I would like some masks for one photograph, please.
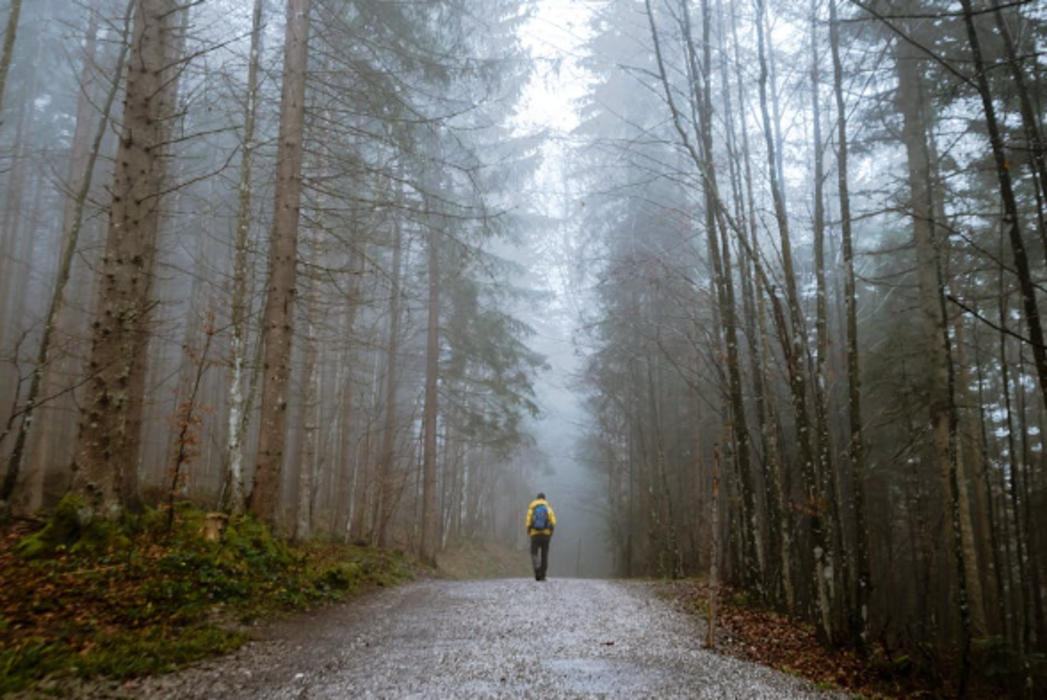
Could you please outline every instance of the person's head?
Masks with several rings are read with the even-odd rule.
[[[545,494],[543,492],[539,492],[537,496],[537,499],[541,500],[545,500],[546,498]]]

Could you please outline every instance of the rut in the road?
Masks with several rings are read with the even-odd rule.
[[[191,698],[310,699],[437,697],[519,697],[796,698],[820,696],[801,680],[761,667],[702,650],[699,623],[655,597],[645,584],[576,579],[539,582],[521,579],[477,582],[428,581],[378,593],[362,601],[275,626],[268,640],[254,643],[234,655],[167,677],[144,682],[138,689],[143,697]]]

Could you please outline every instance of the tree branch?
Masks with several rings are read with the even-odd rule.
[[[961,301],[951,294],[946,295],[947,300],[951,302],[995,330],[999,332],[1003,333],[1031,346],[1036,345],[1032,340],[1007,328],[1001,326],[984,316],[980,312]]]

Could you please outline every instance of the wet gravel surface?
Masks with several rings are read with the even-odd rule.
[[[707,652],[701,647],[702,629],[695,619],[660,599],[644,583],[560,579],[543,582],[518,579],[474,582],[424,581],[375,594],[354,603],[272,625],[262,640],[251,643],[233,655],[197,665],[179,673],[141,681],[124,690],[142,698],[223,698],[312,700],[354,698],[586,698],[825,698],[803,681],[763,667]]]

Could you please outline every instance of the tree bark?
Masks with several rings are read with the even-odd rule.
[[[33,72],[21,87],[12,143],[8,179],[5,190],[2,223],[0,234],[0,352],[15,349],[22,339],[27,321],[22,315],[18,300],[25,286],[28,269],[22,256],[27,236],[24,232],[24,223],[26,218],[27,180],[32,161],[30,149],[34,138],[34,129],[37,125],[33,115],[33,104],[37,97],[38,74]],[[39,46],[33,60],[41,60]],[[7,396],[6,387],[0,381],[0,390]],[[1,379],[6,372],[0,372]],[[12,356],[17,360],[17,353]]]
[[[683,20],[692,82],[693,99],[697,106],[699,135],[705,166],[705,209],[706,229],[719,309],[725,337],[732,427],[736,445],[736,454],[742,490],[743,552],[744,579],[749,587],[764,596],[762,550],[758,539],[761,531],[758,511],[756,506],[750,435],[744,402],[737,314],[729,246],[720,244],[716,216],[717,202],[716,197],[717,187],[712,135],[711,44],[711,13],[708,0],[701,2],[703,56],[699,64],[691,29],[689,11],[685,2],[681,2],[680,13]],[[655,28],[653,15],[649,15],[653,33]]]
[[[831,614],[833,606],[830,586],[833,575],[822,517],[823,504],[821,503],[814,456],[812,452],[807,396],[803,369],[805,331],[796,283],[796,276],[792,258],[790,233],[777,163],[778,159],[768,106],[768,74],[764,30],[765,12],[765,0],[757,0],[757,27],[760,70],[759,91],[764,138],[767,151],[768,171],[780,241],[784,281],[791,328],[791,339],[783,337],[783,350],[786,354],[790,388],[796,424],[797,444],[806,494],[814,564],[814,584],[819,638],[824,644],[833,641],[834,632]]]
[[[159,225],[167,118],[173,113],[172,90],[168,89],[175,60],[170,22],[177,9],[174,0],[136,0],[122,130],[116,160],[116,169],[96,319],[92,325],[92,343],[88,365],[90,380],[75,452],[73,490],[85,500],[86,518],[117,516],[130,496],[125,489],[129,472],[136,470],[140,435],[133,429],[132,416],[143,398],[132,380],[146,364],[147,328],[152,307],[151,296],[157,232]]]
[[[1006,587],[1004,581],[1004,568],[1000,554],[1000,542],[1002,538],[998,531],[1000,527],[998,521],[994,502],[992,477],[993,465],[988,453],[989,446],[986,412],[987,400],[985,396],[985,384],[984,363],[981,356],[979,343],[976,338],[973,343],[977,373],[977,402],[979,418],[979,463],[981,479],[974,486],[984,492],[989,543],[991,555],[994,583],[993,609],[996,613],[998,629],[993,631],[1007,638],[1012,627],[1012,622],[1007,614],[1006,599]]]
[[[775,555],[767,560],[778,559],[785,609],[791,612],[795,610],[796,600],[793,570],[791,516],[787,502],[782,447],[780,443],[779,411],[772,387],[770,335],[766,326],[766,297],[773,292],[762,281],[758,267],[760,263],[748,255],[741,255],[743,295],[753,296],[755,307],[747,321],[750,351],[750,366],[766,467],[769,529],[770,533],[769,546],[774,548]],[[744,92],[744,73],[737,31],[737,6],[732,3],[731,24],[736,74],[741,140],[741,156],[744,180],[744,227],[735,233],[740,239],[748,236],[747,243],[739,242],[739,246],[753,253],[758,249],[757,218]],[[773,574],[774,568],[768,564],[767,575]]]
[[[1023,382],[1018,381],[1015,388],[1018,423],[1017,433],[1021,438],[1021,457],[1012,463],[1016,464],[1020,463],[1022,468],[1014,473],[1021,492],[1021,501],[1025,505],[1022,515],[1029,581],[1028,586],[1030,594],[1027,604],[1031,603],[1032,630],[1037,651],[1043,649],[1044,611],[1038,550],[1035,539],[1035,524],[1033,519],[1034,503],[1032,485],[1034,473],[1031,467],[1033,463],[1030,446],[1030,437],[1029,414]],[[1019,345],[1018,365],[1015,372],[1019,378],[1027,376],[1024,360],[1024,353]]]
[[[363,243],[358,243],[350,248],[347,264],[350,274],[346,296],[346,311],[343,323],[343,331],[346,342],[340,372],[339,389],[342,393],[339,419],[340,441],[340,457],[337,468],[336,527],[340,539],[347,541],[353,538],[362,536],[365,489],[358,487],[364,467],[356,452],[356,423],[357,405],[355,394],[354,368],[355,362],[354,342],[362,263],[366,256],[355,246]],[[355,226],[350,229],[355,233]]]
[[[1009,309],[1005,297],[1001,292],[999,300],[999,314],[1000,330],[999,339],[1001,384],[1007,431],[1008,468],[1006,472],[1009,478],[1008,492],[1010,496],[1012,521],[1014,532],[1013,536],[1018,584],[1012,597],[1018,602],[1014,607],[1016,621],[1014,627],[1022,629],[1017,653],[1023,654],[1029,649],[1031,642],[1031,630],[1030,617],[1032,593],[1031,588],[1031,578],[1028,574],[1028,553],[1025,546],[1027,540],[1022,516],[1026,507],[1020,485],[1020,459],[1015,438],[1016,432],[1011,391],[1012,382],[1007,347],[1007,332]],[[1004,272],[1001,265],[999,281],[1003,282]]]
[[[2,112],[7,78],[12,61],[22,5],[22,0],[11,0],[8,18],[6,26],[2,51],[0,55],[0,115]]]
[[[838,618],[847,617],[844,609],[848,608],[850,569],[849,553],[845,541],[840,510],[842,501],[833,455],[829,425],[827,368],[829,346],[828,327],[828,306],[825,261],[826,218],[825,211],[825,148],[822,133],[820,57],[818,51],[817,31],[818,23],[818,1],[812,0],[810,21],[811,33],[811,65],[812,135],[814,153],[813,184],[814,209],[813,213],[814,259],[816,286],[816,354],[814,359],[813,376],[816,451],[820,473],[822,498],[828,505],[831,527],[831,543],[834,556],[829,562],[833,575],[832,601],[839,611]]]
[[[920,314],[929,358],[929,420],[933,438],[933,453],[943,485],[943,494],[952,532],[952,553],[956,568],[958,591],[958,607],[963,643],[961,677],[965,682],[968,670],[970,647],[973,632],[966,560],[960,523],[960,508],[957,484],[958,472],[956,443],[957,416],[953,393],[954,381],[950,342],[945,311],[941,265],[935,239],[935,207],[933,203],[931,158],[928,143],[930,136],[925,110],[926,100],[917,55],[910,42],[900,41],[897,45],[897,67],[899,82],[897,101],[904,118],[902,137],[908,158],[911,217],[916,251]]]
[[[669,563],[665,572],[673,579],[683,578],[683,563],[679,543],[679,539],[671,489],[669,483],[664,431],[660,406],[660,395],[659,384],[655,377],[656,372],[653,363],[648,363],[647,391],[649,399],[653,438],[654,459],[656,471],[654,476],[662,504],[658,514],[659,520],[665,519],[661,534],[664,538],[664,551]]]
[[[393,511],[393,465],[395,456],[398,409],[397,395],[399,382],[400,324],[400,285],[402,261],[402,229],[399,221],[394,224],[393,253],[389,308],[389,335],[386,366],[385,407],[383,429],[378,468],[378,512],[375,525],[377,529],[376,541],[379,547],[386,547],[388,543],[388,530]]]
[[[275,208],[269,253],[269,269],[264,320],[264,347],[261,407],[261,425],[254,485],[248,504],[249,509],[270,527],[276,527],[286,440],[288,395],[290,383],[297,275],[297,255],[300,208],[306,81],[311,0],[288,0],[278,149],[276,171]]]
[[[244,126],[238,190],[238,204],[234,250],[233,289],[231,304],[231,344],[227,451],[228,471],[222,495],[222,509],[237,514],[243,511],[246,501],[243,467],[244,461],[244,447],[248,426],[248,417],[245,385],[249,377],[246,369],[249,303],[248,294],[250,269],[251,189],[253,155],[257,146],[255,139],[263,16],[263,0],[254,0],[246,98],[243,112]]]
[[[715,632],[719,587],[719,552],[720,548],[719,533],[719,473],[720,459],[719,444],[715,442],[713,449],[710,538],[712,545],[711,546],[709,582],[709,599],[706,638],[705,647],[713,648],[715,641]]]
[[[840,53],[839,21],[836,0],[829,0],[830,24],[830,38],[833,68],[837,135],[837,172],[843,258],[847,348],[849,443],[847,452],[850,460],[856,540],[855,545],[855,562],[857,574],[853,615],[850,620],[852,634],[862,649],[867,648],[869,640],[869,603],[871,592],[871,571],[869,549],[869,528],[867,520],[865,475],[866,463],[866,452],[863,428],[855,266],[848,176],[849,160],[846,108],[843,90],[843,69]]]
[[[312,537],[314,495],[315,483],[318,473],[317,465],[319,453],[315,446],[315,441],[320,425],[320,403],[318,377],[318,341],[315,336],[316,330],[313,320],[318,312],[313,281],[309,279],[306,292],[309,296],[306,314],[308,318],[303,363],[304,384],[300,408],[301,418],[296,459],[292,460],[297,472],[297,499],[294,538],[301,543]],[[318,263],[318,258],[314,253],[313,261]]]
[[[437,477],[438,383],[440,340],[440,273],[439,256],[442,223],[431,216],[429,221],[430,231],[428,251],[428,314],[426,344],[426,365],[423,425],[422,503],[420,521],[419,553],[422,560],[428,563],[434,563],[439,539],[439,511],[437,501]],[[430,203],[428,209],[433,214],[434,203]]]

